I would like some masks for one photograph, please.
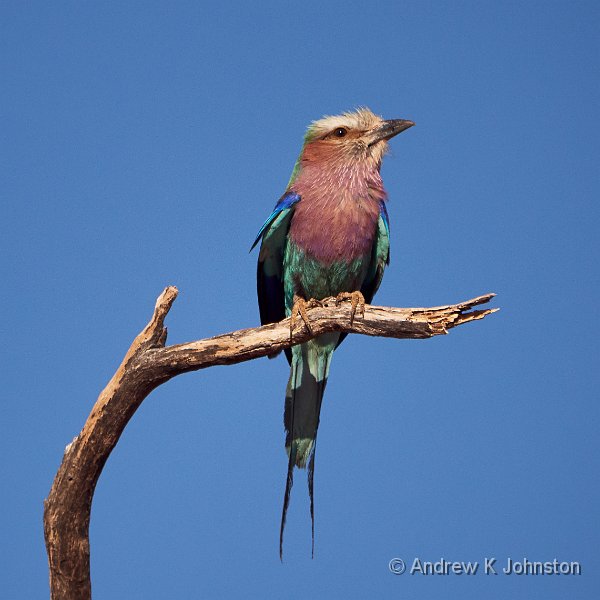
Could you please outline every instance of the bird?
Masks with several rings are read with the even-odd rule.
[[[306,309],[326,298],[335,297],[337,301],[351,299],[351,318],[371,300],[378,289],[390,257],[389,243],[390,231],[386,202],[387,198],[380,172],[382,161],[391,138],[413,126],[415,122],[404,119],[385,120],[365,107],[313,121],[307,128],[300,153],[285,191],[260,229],[251,250],[261,241],[257,267],[257,291],[261,324],[278,322],[291,316],[290,334],[298,316],[311,328]],[[288,456],[288,465],[280,527],[279,556],[283,561],[283,538],[295,468],[307,468],[312,538],[312,554],[314,558],[314,474],[316,442],[322,402],[333,353],[348,334],[332,331],[285,350],[290,369],[284,408],[285,445]]]

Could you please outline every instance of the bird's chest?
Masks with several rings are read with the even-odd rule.
[[[326,265],[341,261],[351,261],[370,254],[376,233],[379,213],[379,203],[368,197],[355,199],[344,195],[339,198],[299,202],[290,225],[289,239],[307,255]]]
[[[284,257],[286,302],[291,300],[294,293],[307,298],[322,298],[335,295],[344,291],[353,291],[360,289],[368,269],[375,236],[379,209],[378,204],[372,207],[368,202],[340,203],[326,203],[301,207],[301,200],[292,219]]]

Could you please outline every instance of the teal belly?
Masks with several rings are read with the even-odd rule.
[[[350,292],[360,290],[365,278],[369,263],[369,257],[363,256],[348,262],[342,261],[337,261],[330,264],[325,264],[309,256],[289,240],[285,249],[283,265],[286,315],[290,314],[293,304],[294,295],[300,296],[306,300],[313,298],[318,300],[344,292]]]

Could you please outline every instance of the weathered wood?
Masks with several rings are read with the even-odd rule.
[[[234,332],[189,343],[165,347],[167,332],[163,322],[179,291],[172,286],[165,289],[159,297],[151,320],[133,342],[116,372],[97,400],[80,434],[66,447],[63,459],[44,505],[44,531],[49,563],[51,599],[56,600],[87,600],[91,598],[89,533],[90,512],[95,487],[104,465],[130,419],[143,401],[152,390],[176,375],[216,365],[228,365],[272,354],[325,332],[339,331],[376,336],[423,339],[446,333],[450,328],[485,317],[498,309],[470,310],[493,299],[494,294],[488,294],[458,304],[429,308],[389,308],[366,305],[364,315],[358,314],[350,324],[350,302],[336,303],[335,299],[328,299],[321,305],[308,310],[312,334],[301,320],[296,322],[294,332],[290,336],[290,319],[278,323]]]

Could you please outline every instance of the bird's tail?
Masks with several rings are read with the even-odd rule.
[[[315,447],[322,401],[332,355],[340,334],[335,333],[320,336],[304,344],[293,347],[290,375],[286,392],[284,423],[286,431],[286,450],[289,456],[287,477],[280,531],[280,558],[282,557],[283,535],[293,480],[293,467],[308,468],[308,482],[312,531],[312,546],[314,555],[314,510],[313,487]]]

